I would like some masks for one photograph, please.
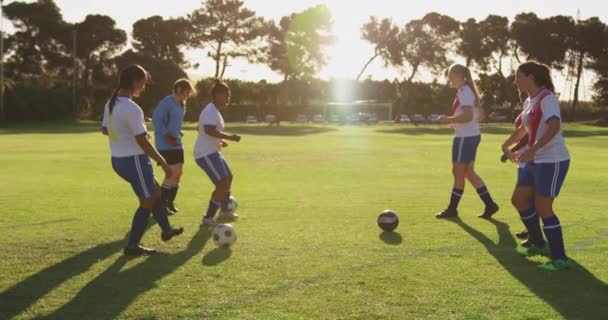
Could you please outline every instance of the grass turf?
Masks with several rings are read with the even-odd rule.
[[[510,126],[486,125],[476,167],[501,208],[493,222],[475,218],[483,207],[473,188],[468,184],[460,207],[461,221],[437,221],[432,215],[446,206],[451,188],[450,158],[452,130],[435,126],[305,126],[287,125],[277,128],[228,124],[228,131],[244,135],[241,144],[233,143],[224,151],[235,175],[233,191],[238,200],[241,220],[234,224],[239,238],[231,251],[215,248],[207,233],[197,227],[213,187],[191,156],[196,131],[193,123],[186,130],[186,167],[177,201],[182,212],[170,218],[174,224],[186,227],[186,233],[168,243],[161,243],[159,228],[151,223],[143,242],[165,253],[147,258],[126,259],[120,252],[137,202],[129,186],[112,171],[106,138],[97,132],[98,125],[85,123],[74,125],[26,125],[0,128],[0,212],[0,318],[97,319],[453,319],[599,319],[608,314],[608,224],[606,218],[608,179],[608,129],[568,124],[565,131],[572,158],[571,168],[555,208],[562,222],[567,251],[574,263],[571,270],[548,274],[535,267],[547,258],[522,259],[515,252],[517,243],[512,234],[524,228],[509,201],[515,181],[515,166],[498,162],[500,145],[510,131]],[[388,207],[399,213],[400,225],[394,234],[382,234],[376,226],[376,215]]]

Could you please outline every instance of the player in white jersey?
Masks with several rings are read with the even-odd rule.
[[[481,112],[479,105],[479,95],[471,74],[470,70],[462,65],[456,64],[451,66],[448,72],[449,81],[452,87],[458,89],[457,95],[452,106],[451,116],[440,116],[440,122],[452,125],[455,130],[455,135],[452,146],[452,170],[454,181],[453,188],[448,208],[435,215],[439,218],[454,218],[458,216],[457,208],[464,191],[466,179],[476,188],[478,194],[485,205],[485,211],[478,217],[489,218],[499,210],[498,206],[493,200],[483,180],[475,171],[474,167],[477,149],[481,141],[481,133],[478,123]]]
[[[512,202],[519,212],[522,220],[528,230],[528,237],[532,245],[519,252],[527,257],[540,254],[550,254],[552,260],[547,263],[540,265],[540,268],[553,271],[568,268],[569,262],[565,252],[561,224],[553,209],[554,199],[558,196],[566,176],[570,162],[570,156],[565,144],[561,129],[562,125],[559,102],[554,93],[554,87],[548,66],[532,61],[520,65],[517,70],[515,82],[520,91],[524,91],[528,94],[522,114],[522,125],[506,140],[502,147],[504,152],[512,159],[522,163],[522,167],[519,172],[517,184],[512,197]],[[517,156],[513,155],[509,149],[511,145],[526,135],[528,136],[528,148]],[[543,230],[549,244],[544,241],[540,228],[539,215],[543,222]],[[530,199],[534,199],[535,209],[530,206]]]
[[[220,111],[227,109],[230,102],[231,93],[229,88],[224,82],[218,82],[213,85],[211,92],[213,101],[210,103],[201,111],[198,128],[199,134],[196,141],[194,149],[194,155],[196,162],[206,173],[215,186],[215,188],[211,195],[211,197],[207,211],[202,220],[202,225],[215,225],[214,218],[219,208],[222,208],[220,218],[227,220],[233,220],[239,218],[236,214],[227,210],[229,205],[233,175],[228,164],[221,153],[221,149],[229,145],[223,140],[239,142],[242,138],[238,135],[231,135],[224,133],[225,126],[223,118]]]
[[[121,71],[118,85],[105,107],[102,125],[102,132],[109,137],[112,167],[119,176],[130,183],[139,200],[139,207],[134,214],[127,244],[124,249],[124,253],[130,255],[147,255],[156,253],[155,249],[146,248],[140,245],[140,241],[147,227],[150,213],[152,213],[162,230],[161,239],[167,241],[183,232],[183,228],[172,228],[167,217],[167,210],[160,200],[160,189],[155,179],[150,158],[151,157],[161,165],[167,177],[171,177],[171,169],[165,160],[150,143],[142,109],[131,98],[139,97],[150,77],[147,71],[138,65],[130,65]]]

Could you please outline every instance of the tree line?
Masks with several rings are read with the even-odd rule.
[[[213,73],[196,84],[199,94],[190,102],[188,116],[192,120],[208,98],[208,87],[212,79],[223,78],[234,59],[246,59],[251,63],[264,64],[283,76],[282,83],[254,82],[226,79],[233,89],[233,103],[237,109],[250,109],[260,113],[290,114],[290,110],[303,110],[314,101],[332,101],[338,80],[318,80],[318,72],[329,61],[323,50],[333,43],[331,11],[325,6],[320,5],[282,17],[279,21],[267,20],[248,8],[242,0],[203,0],[200,7],[182,17],[168,18],[153,16],[138,20],[133,25],[129,47],[127,33],[117,27],[112,17],[90,13],[80,23],[65,22],[60,10],[53,0],[38,0],[34,2],[12,2],[4,7],[4,15],[14,26],[15,32],[5,36],[5,110],[0,110],[0,117],[14,121],[72,118],[98,118],[116,80],[117,71],[129,64],[138,63],[151,72],[154,81],[139,102],[148,113],[170,89],[174,80],[186,76],[185,70],[199,66],[185,58],[184,52],[189,49],[203,49],[214,62]],[[444,113],[454,96],[442,79],[445,71],[454,60],[461,60],[476,72],[484,108],[512,110],[519,104],[519,95],[513,84],[513,73],[517,63],[532,59],[548,64],[556,71],[565,72],[573,86],[569,114],[575,120],[580,100],[578,94],[584,71],[593,71],[593,103],[598,106],[608,106],[608,27],[597,17],[582,20],[567,16],[540,17],[533,13],[520,13],[511,21],[506,17],[491,14],[483,20],[458,21],[450,16],[432,12],[420,18],[401,24],[386,18],[372,17],[360,28],[361,37],[374,47],[373,55],[363,62],[357,79],[347,83],[353,93],[349,98],[394,103],[394,113]],[[377,59],[399,71],[400,77],[392,80],[376,81],[364,77],[367,67]],[[425,71],[435,78],[429,84],[415,80]],[[569,93],[561,92],[563,100]]]

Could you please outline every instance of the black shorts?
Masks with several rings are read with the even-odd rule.
[[[184,150],[182,149],[178,149],[174,150],[163,150],[158,152],[163,156],[163,157],[169,165],[182,164],[184,163]]]

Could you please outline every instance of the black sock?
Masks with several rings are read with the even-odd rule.
[[[170,199],[170,203],[173,203],[175,201],[179,187],[178,184],[171,189]]]

